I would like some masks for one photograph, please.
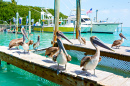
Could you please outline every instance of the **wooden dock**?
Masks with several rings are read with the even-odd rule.
[[[103,56],[105,56],[116,59],[130,62],[130,47],[121,46],[120,49],[113,48],[111,49],[115,50],[115,52],[111,51],[105,49],[100,47],[101,53],[100,55]],[[84,56],[89,54],[90,55],[96,54],[95,53],[95,47],[89,42],[91,41],[87,41],[86,44],[87,45],[80,45],[79,41],[76,39],[71,39],[71,40],[74,44],[73,45],[68,42],[69,41],[63,40],[64,46],[66,50],[74,50],[78,51],[85,52],[84,55]],[[111,44],[105,44],[108,45],[110,48],[111,46]]]
[[[86,76],[86,72],[83,72],[79,66],[80,65],[76,65],[68,63],[67,64],[67,70],[64,70],[64,66],[61,66],[60,64],[60,71],[62,72],[57,75],[57,63],[52,61],[51,59],[44,57],[46,56],[42,56],[32,53],[32,52],[24,54],[23,51],[24,50],[19,50],[11,49],[13,50],[8,50],[8,47],[2,46],[0,46],[0,60],[5,61],[8,63],[9,63],[27,71],[34,74],[39,76],[56,83],[65,86],[71,86],[69,85],[76,86],[98,86],[102,85],[113,86],[129,86],[130,84],[130,78],[125,78],[121,76],[116,75],[112,73],[100,70],[96,70],[96,75],[97,76],[93,75],[93,70],[88,71],[89,73],[90,74]]]

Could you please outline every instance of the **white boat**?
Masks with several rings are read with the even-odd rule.
[[[81,32],[86,32],[84,33],[89,32],[104,33],[114,33],[116,30],[119,24],[122,24],[120,23],[109,22],[99,21],[99,22],[96,20],[98,22],[92,21],[91,20],[86,14],[81,14]],[[63,32],[64,33],[74,33],[74,25],[75,25],[75,29],[76,27],[76,23],[74,24],[74,23],[76,20],[76,15],[72,12],[77,10],[72,10],[70,16],[69,15],[67,19],[60,19],[60,22],[58,23],[61,23],[59,26],[59,30]],[[33,27],[35,31],[41,31],[41,30],[45,32],[53,32],[53,28],[54,24],[53,23],[54,19],[52,15],[51,18],[47,19],[43,19],[43,20],[47,20],[48,22],[48,24],[44,25],[44,29],[42,29],[42,26],[40,27],[37,26]],[[65,24],[62,25],[62,22],[63,23]],[[82,11],[84,11],[83,9]],[[76,32],[76,28],[75,30]]]

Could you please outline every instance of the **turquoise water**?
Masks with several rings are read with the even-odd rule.
[[[38,86],[49,85],[53,86],[58,85],[54,83],[42,78],[28,72],[16,67],[12,65],[7,65],[6,62],[2,61],[2,65],[0,67],[0,86]],[[119,39],[120,39],[119,35],[120,31],[118,32],[113,33],[115,34],[96,33],[82,33],[81,36],[85,38],[88,42],[91,36],[96,36],[104,42],[107,43],[112,44],[114,40]],[[39,48],[45,48],[51,46],[51,42],[53,38],[53,33],[48,33],[32,32],[33,35],[28,38],[35,41],[34,42],[38,41],[37,40],[37,36],[40,35],[40,44]],[[17,38],[21,38],[22,36],[21,34],[17,34],[7,33],[0,32],[0,45],[3,46],[8,46],[10,41],[13,39]],[[130,36],[129,31],[130,33],[130,27],[123,27],[123,32],[122,32],[124,35],[128,40],[124,40],[123,46],[130,46]],[[108,68],[104,68],[99,66],[95,69],[98,69],[108,71],[116,74],[119,75],[126,77],[130,77],[130,74],[126,74],[123,72],[119,72],[112,70]],[[75,58],[69,63],[72,63],[78,65],[80,64],[80,61]],[[70,39],[74,38],[73,37],[73,34],[64,34]],[[32,49],[32,45],[31,44],[30,49]],[[22,49],[22,47],[19,48]],[[44,55],[43,53],[42,55]]]

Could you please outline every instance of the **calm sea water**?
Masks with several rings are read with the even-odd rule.
[[[45,85],[56,86],[58,85],[52,82],[37,76],[33,74],[16,67],[12,65],[7,65],[6,62],[2,61],[2,65],[0,67],[0,86],[41,86]],[[121,31],[121,29],[119,29],[119,32],[115,32],[114,34],[96,33],[82,33],[81,36],[85,38],[88,42],[91,36],[96,36],[101,40],[106,43],[112,44],[114,40],[120,39],[119,34]],[[36,32],[32,32],[33,36],[30,36],[29,39],[33,40],[35,43],[37,40],[37,36],[40,35],[40,44],[39,48],[45,48],[51,46],[51,42],[53,38],[53,33],[44,33]],[[22,36],[21,34],[17,34],[7,33],[0,32],[0,46],[8,46],[10,41],[13,39],[17,38],[21,38]],[[122,32],[124,35],[128,40],[124,40],[123,46],[130,46],[130,36],[129,31],[130,33],[130,27],[123,27],[123,32]],[[127,75],[129,74],[125,74],[122,72],[118,72],[110,69],[104,68],[98,66],[97,69],[111,71],[109,72],[115,73],[119,75],[121,75],[125,77],[129,77],[130,77],[130,73],[129,76]],[[80,64],[80,61],[75,58],[69,63],[72,63],[78,65]],[[64,34],[70,39],[72,39],[73,38],[73,34]],[[31,44],[30,49],[32,49],[32,45]],[[19,48],[22,49],[22,47]],[[42,55],[44,55],[43,53]]]

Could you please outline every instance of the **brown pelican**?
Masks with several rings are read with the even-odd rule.
[[[89,70],[94,69],[94,76],[95,74],[95,69],[98,63],[101,59],[100,57],[99,59],[100,55],[100,51],[99,46],[105,48],[109,50],[112,50],[113,52],[113,50],[100,41],[96,36],[92,36],[91,38],[90,36],[90,40],[92,44],[96,49],[96,53],[92,56],[86,56],[82,58],[80,66],[81,68],[83,65],[83,69],[81,70]]]
[[[59,47],[50,47],[46,49],[45,55],[46,55],[53,58],[53,55],[57,52],[59,51]],[[56,34],[58,37],[61,37],[65,39],[69,42],[73,44],[61,31],[57,31]]]
[[[27,39],[29,40],[25,30],[24,28],[21,28],[21,33],[26,36]]]
[[[118,50],[120,46],[124,41],[125,38],[127,40],[125,36],[121,33],[119,35],[121,38],[121,40],[115,40],[112,45],[111,47],[116,46],[117,49],[118,47]]]
[[[58,53],[54,55],[53,58],[54,61],[57,61],[58,65],[58,70],[59,68],[59,64],[65,64],[65,70],[66,68],[67,61],[71,61],[71,56],[67,54],[67,53],[64,47],[60,37],[58,35],[57,39],[58,47],[59,47],[59,51],[55,52]]]
[[[40,36],[38,34],[38,37],[37,42],[33,44],[33,49],[37,49],[36,48],[38,49],[39,44],[40,46]]]
[[[16,46],[18,48],[19,45],[22,45],[23,39],[24,38],[17,38],[19,39],[14,39],[10,41],[9,45],[9,49],[11,49],[11,48]],[[26,36],[28,38],[27,36],[24,28],[21,29],[22,34]]]
[[[81,33],[79,29],[79,35],[78,39],[81,45],[81,43],[85,45],[86,45],[86,41],[85,38],[81,37]]]
[[[25,36],[23,34],[23,39],[22,46],[24,50],[24,54],[26,50],[27,51],[29,52],[29,42],[28,44],[26,43],[25,42]]]

